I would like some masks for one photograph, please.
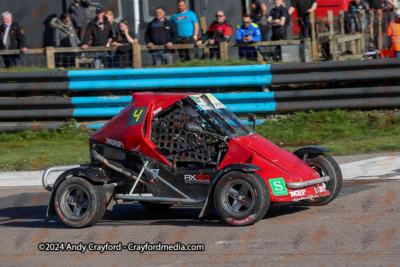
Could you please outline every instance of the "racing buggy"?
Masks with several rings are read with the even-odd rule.
[[[327,154],[328,150],[313,146],[300,149],[292,153],[282,149],[256,133],[252,130],[211,94],[169,93],[134,93],[130,104],[92,135],[89,141],[91,164],[84,165],[53,167],[43,173],[43,186],[52,193],[47,212],[47,216],[57,215],[66,225],[73,227],[83,227],[90,226],[101,220],[106,211],[111,211],[116,204],[128,201],[137,201],[148,209],[166,209],[175,204],[204,204],[199,217],[208,216],[215,209],[222,220],[232,225],[247,225],[255,223],[265,216],[270,205],[288,204],[290,202],[301,202],[305,205],[324,205],[336,198],[342,186],[342,175],[338,164]],[[49,172],[64,170],[51,187],[47,180]],[[249,114],[249,121],[255,121],[255,114]]]

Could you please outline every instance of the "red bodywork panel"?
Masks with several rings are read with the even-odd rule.
[[[171,164],[160,152],[150,139],[151,125],[152,119],[154,115],[175,103],[179,100],[193,94],[177,93],[158,93],[145,92],[141,93],[133,93],[131,103],[109,121],[102,128],[92,135],[90,139],[98,142],[108,144],[131,151],[139,152],[160,162],[171,167]],[[147,106],[147,111],[140,114],[140,119],[146,120],[148,124],[144,123],[127,127],[128,121],[132,114],[129,114],[133,108],[138,108],[139,112],[141,107],[144,111]],[[146,136],[144,136],[144,125],[147,125]]]
[[[305,181],[315,179],[320,177],[318,173],[296,156],[289,152],[280,148],[271,142],[259,135],[250,135],[231,139],[228,145],[229,149],[219,167],[219,169],[234,163],[250,163],[255,165],[263,170],[254,172],[258,174],[265,180],[270,190],[271,201],[281,202],[284,201],[293,201],[300,198],[297,196],[292,196],[296,194],[291,192],[300,191],[298,190],[287,189],[289,194],[282,196],[275,196],[269,183],[269,179],[278,178],[283,178],[286,183]],[[307,191],[299,192],[302,197],[318,197],[320,196],[315,190],[315,186],[300,189]],[[322,189],[321,196],[326,195],[330,193]]]

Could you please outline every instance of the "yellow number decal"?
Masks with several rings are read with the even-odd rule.
[[[137,123],[139,119],[142,112],[143,112],[143,108],[138,115],[137,113],[136,115],[137,111],[136,109],[135,112],[133,115],[136,119],[136,121]]]

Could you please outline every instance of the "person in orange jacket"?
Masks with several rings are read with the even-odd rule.
[[[400,10],[398,9],[395,14],[395,20],[391,22],[390,23],[387,30],[387,34],[391,37],[391,40],[392,50],[396,51],[395,52],[395,56],[396,58],[400,58]]]

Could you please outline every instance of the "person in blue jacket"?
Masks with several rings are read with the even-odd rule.
[[[236,43],[252,43],[256,42],[261,41],[261,33],[259,28],[257,24],[253,23],[249,14],[243,14],[243,23],[239,24],[236,29]],[[241,59],[246,57],[246,59],[251,60],[257,60],[257,53],[258,49],[255,45],[250,47],[239,47],[239,55]]]

